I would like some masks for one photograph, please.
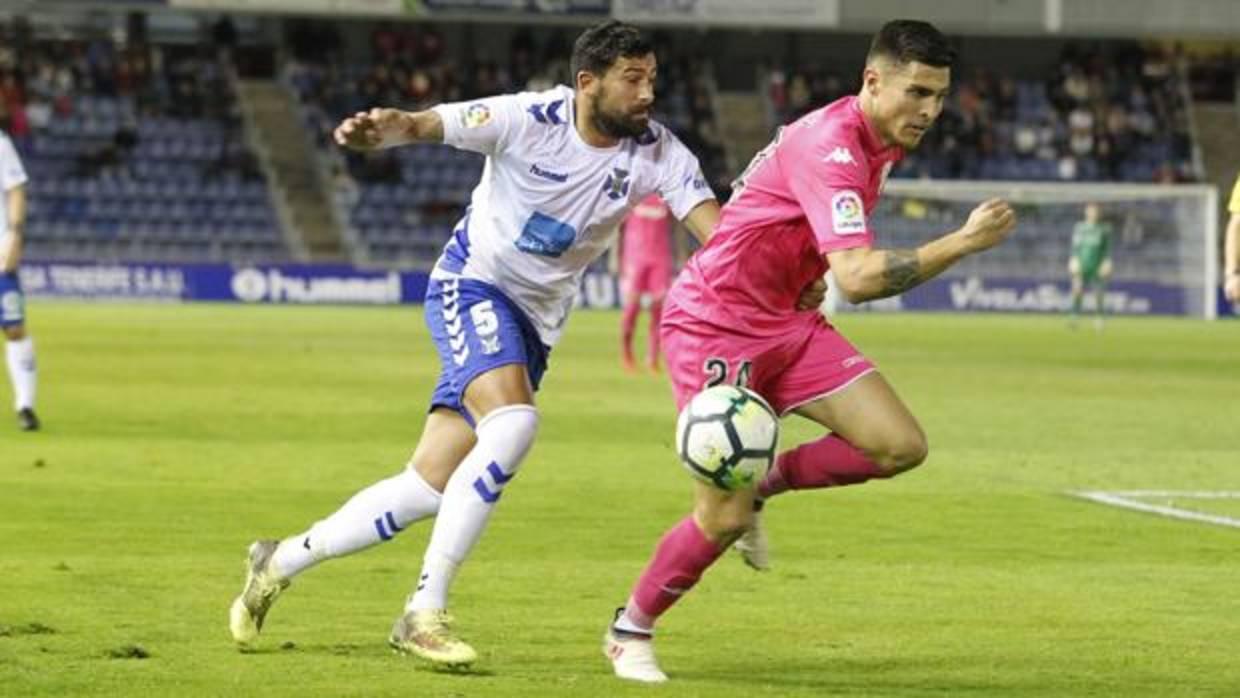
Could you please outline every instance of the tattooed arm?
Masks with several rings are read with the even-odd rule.
[[[915,249],[874,249],[866,247],[829,252],[827,257],[841,291],[850,302],[855,303],[898,295],[938,275],[963,257],[990,248],[1005,239],[1015,225],[1015,214],[1007,204],[998,200],[989,200],[975,208],[965,225],[958,230],[944,235]]]

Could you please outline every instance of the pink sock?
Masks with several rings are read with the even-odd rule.
[[[650,315],[647,362],[650,366],[654,367],[658,365],[660,354],[660,327],[662,307],[662,300],[657,300],[652,302],[650,309]]]
[[[690,515],[668,531],[661,540],[651,560],[637,582],[624,613],[631,622],[642,629],[651,629],[658,618],[695,585],[705,570],[722,555],[722,550],[704,535]]]
[[[640,303],[633,303],[624,305],[622,312],[622,347],[623,355],[627,360],[631,360],[633,356],[632,351],[632,343],[637,319],[640,308]]]
[[[810,489],[857,484],[873,478],[884,477],[884,472],[860,451],[835,433],[818,440],[804,444],[780,454],[775,463],[759,486],[758,491],[760,497],[767,498],[790,489]]]

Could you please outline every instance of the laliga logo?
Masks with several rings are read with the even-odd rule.
[[[856,217],[860,212],[858,202],[855,197],[838,197],[835,202],[836,213],[840,217],[846,219]]]
[[[484,125],[490,121],[491,115],[489,108],[484,104],[476,103],[469,106],[466,110],[464,116],[464,125],[468,128],[476,128]]]

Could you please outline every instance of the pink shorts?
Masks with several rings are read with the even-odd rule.
[[[664,264],[636,266],[624,269],[620,279],[622,298],[636,300],[642,295],[646,295],[659,299],[665,296],[669,288],[672,275],[672,271],[670,267]]]
[[[774,337],[757,338],[732,334],[726,329],[688,316],[677,308],[669,307],[663,317],[660,334],[678,411],[701,389],[724,382],[746,386],[761,394],[780,415],[841,389],[877,368],[817,313],[804,313],[805,321]]]

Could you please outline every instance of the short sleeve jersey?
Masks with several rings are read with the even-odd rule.
[[[692,257],[678,283],[675,301],[692,316],[754,335],[771,335],[800,320],[795,306],[802,289],[827,271],[826,253],[874,244],[874,234],[868,221],[892,166],[903,156],[902,148],[885,146],[861,110],[857,97],[845,97],[809,114],[782,129],[773,142],[757,155],[735,184],[732,199],[723,208],[719,226],[707,246]]]
[[[642,136],[622,139],[615,147],[597,148],[584,142],[574,124],[574,91],[564,85],[547,91],[522,93],[434,107],[443,120],[446,144],[486,155],[486,164],[467,211],[431,274],[437,278],[461,277],[485,281],[498,287],[528,315],[546,346],[556,343],[577,294],[585,267],[610,247],[620,222],[632,207],[651,193],[659,194],[677,218],[684,218],[697,205],[713,197],[695,156],[666,128],[653,120]]]

